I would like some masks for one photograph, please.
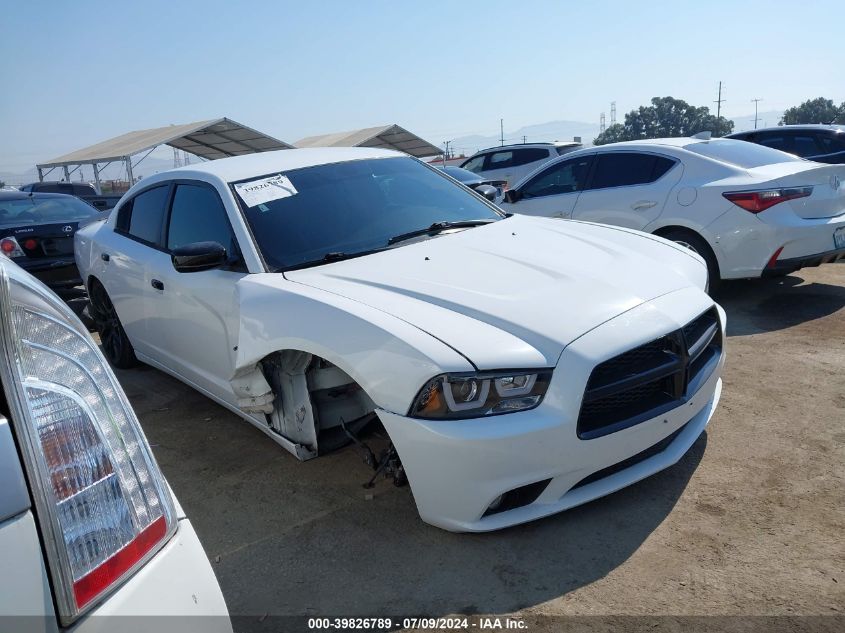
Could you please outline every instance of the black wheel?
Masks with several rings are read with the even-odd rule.
[[[720,271],[715,255],[707,242],[700,236],[694,232],[681,229],[672,229],[658,235],[685,247],[699,255],[705,260],[707,266],[709,282],[708,293],[711,295],[717,290],[721,283]]]
[[[94,321],[95,329],[99,333],[104,354],[113,366],[122,369],[130,368],[138,364],[138,362],[131,344],[104,287],[99,282],[93,281],[90,288],[91,314]]]

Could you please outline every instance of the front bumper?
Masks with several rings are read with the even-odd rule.
[[[583,335],[564,349],[542,405],[529,411],[486,418],[457,421],[429,421],[411,418],[381,410],[377,411],[403,462],[421,518],[427,522],[451,531],[490,531],[547,516],[611,493],[676,463],[699,437],[711,418],[720,397],[724,351],[704,384],[681,406],[628,428],[590,440],[579,440],[576,429],[582,398],[591,370],[600,362],[680,328],[713,305],[700,290],[687,289],[666,295],[633,309]],[[548,480],[538,497],[527,505],[485,516],[488,507],[498,496],[521,487]],[[641,454],[645,456],[631,465],[615,471],[612,467]],[[661,451],[651,454],[646,451],[676,434]],[[608,474],[586,484],[582,481],[600,470]],[[724,312],[719,308],[723,331],[724,338]]]

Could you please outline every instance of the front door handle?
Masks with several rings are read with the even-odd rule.
[[[151,285],[154,289],[162,291],[164,290],[164,285],[161,281],[156,279],[152,279],[151,281]]]
[[[651,208],[657,205],[657,202],[653,201],[644,200],[640,200],[632,204],[631,207],[634,210],[643,210]]]

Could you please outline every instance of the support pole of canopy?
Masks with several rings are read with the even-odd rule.
[[[99,168],[97,163],[92,163],[93,168],[94,178],[96,187],[97,195],[102,195],[100,179],[99,174]]]
[[[67,164],[63,166],[64,180],[66,182],[70,182],[70,176]]]
[[[132,168],[131,156],[125,156],[124,159],[126,165],[127,175],[129,182],[130,188],[134,183],[134,178]]]
[[[37,167],[39,182],[43,182],[43,172],[41,167],[39,166]]]

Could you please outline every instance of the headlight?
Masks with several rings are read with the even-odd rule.
[[[474,418],[532,409],[540,404],[550,382],[552,370],[522,371],[456,374],[442,374],[430,380],[419,392],[409,412],[410,417],[433,419],[451,419]]]

